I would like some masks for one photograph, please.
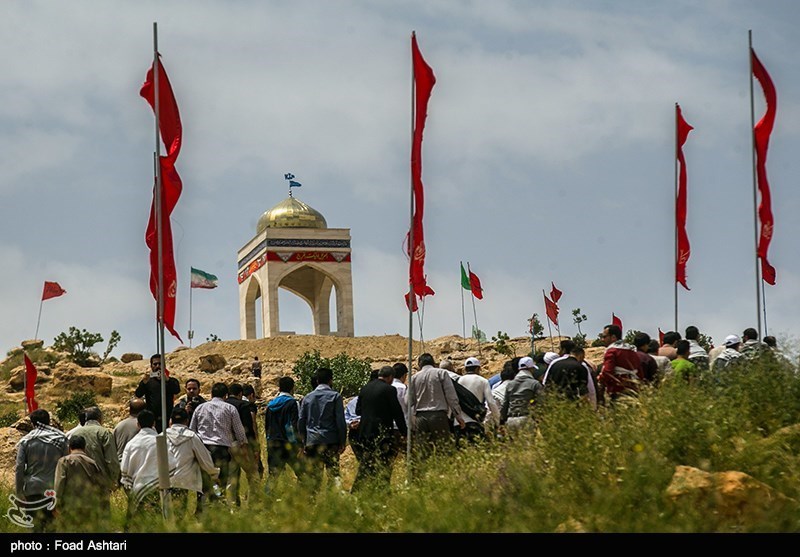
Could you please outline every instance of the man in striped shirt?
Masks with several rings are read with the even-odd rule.
[[[211,388],[212,399],[198,406],[192,415],[190,429],[195,432],[211,454],[214,465],[220,469],[219,477],[220,485],[227,489],[229,477],[229,468],[231,460],[231,448],[239,446],[246,453],[250,451],[245,430],[238,412],[234,406],[226,402],[225,398],[228,394],[228,388],[225,383],[217,382]],[[204,485],[204,494],[210,501],[215,498],[210,485]]]

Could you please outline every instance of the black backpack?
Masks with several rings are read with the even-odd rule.
[[[486,416],[487,412],[486,406],[467,388],[459,384],[457,380],[453,379],[454,388],[458,397],[460,407],[465,414],[477,422],[482,423]]]

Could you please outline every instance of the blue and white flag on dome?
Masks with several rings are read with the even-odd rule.
[[[285,175],[284,175],[286,180],[291,180],[295,178],[295,177],[293,174],[289,173],[285,173]]]
[[[302,184],[298,182],[291,180],[289,180],[289,187],[300,187]]]

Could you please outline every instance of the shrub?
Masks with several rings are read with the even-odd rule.
[[[9,427],[19,420],[20,416],[17,410],[8,410],[0,414],[0,427]]]
[[[84,408],[96,405],[96,394],[92,391],[78,391],[71,395],[68,399],[61,401],[56,404],[56,416],[60,422],[77,422],[79,414]]]
[[[103,337],[98,333],[90,333],[85,329],[81,330],[71,326],[67,332],[62,332],[54,339],[53,348],[56,350],[67,353],[70,360],[82,367],[93,367],[98,364],[94,359],[98,355],[90,349],[97,343],[103,342]]]
[[[492,340],[495,344],[494,347],[495,351],[510,358],[516,357],[516,352],[513,345],[508,342],[510,338],[508,334],[500,331],[498,331],[497,336],[492,336]]]
[[[296,362],[292,369],[297,382],[296,390],[300,394],[305,394],[311,391],[311,378],[318,368],[323,367],[330,368],[333,372],[334,388],[340,392],[344,398],[356,396],[369,379],[372,368],[370,358],[360,359],[341,353],[331,358],[325,358],[321,356],[319,350],[304,353]]]

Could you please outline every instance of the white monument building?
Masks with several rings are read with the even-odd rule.
[[[292,332],[280,331],[278,289],[283,288],[305,301],[310,308],[313,320],[313,334],[352,337],[354,332],[351,262],[350,229],[340,228],[329,228],[323,215],[293,196],[290,187],[289,196],[260,217],[255,236],[238,251],[238,268],[240,323],[241,339],[257,339],[257,320],[260,320],[264,338]],[[335,330],[331,328],[330,295],[335,292],[336,311]],[[261,303],[259,309],[256,302],[260,297]]]

